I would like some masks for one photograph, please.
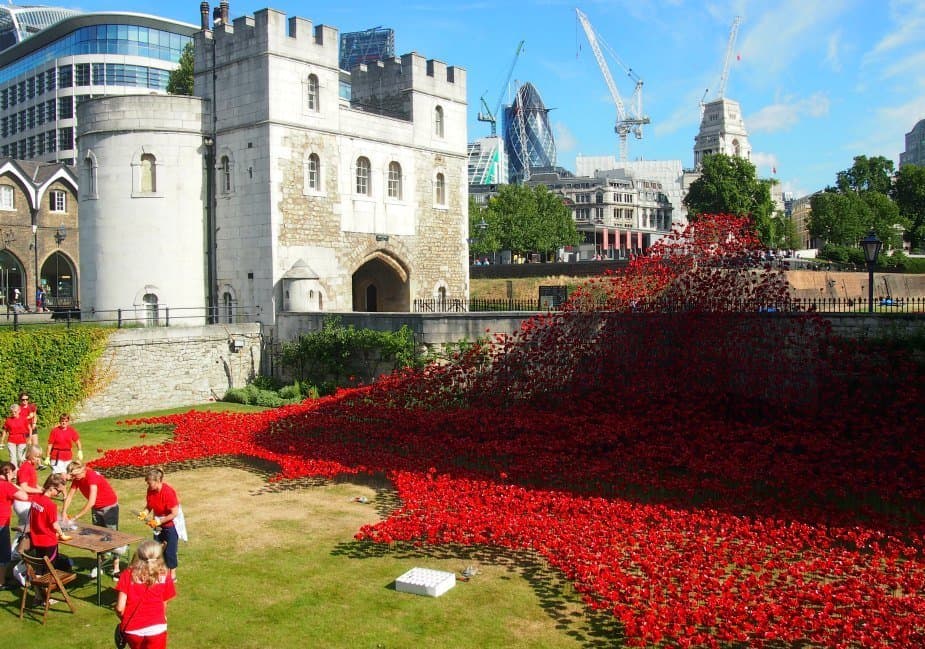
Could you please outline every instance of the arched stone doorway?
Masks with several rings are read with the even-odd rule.
[[[46,295],[45,299],[47,307],[61,307],[72,308],[78,304],[78,294],[75,267],[70,259],[60,251],[56,251],[46,259],[41,268],[41,283]]]
[[[9,306],[13,304],[15,290],[18,289],[20,293],[19,303],[24,305],[25,293],[25,266],[8,249],[0,250],[0,309],[7,310]]]
[[[407,272],[398,261],[381,253],[377,253],[357,269],[352,278],[353,310],[371,312],[408,312],[410,308],[410,294]]]

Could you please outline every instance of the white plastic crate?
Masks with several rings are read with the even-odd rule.
[[[396,579],[395,583],[397,591],[433,597],[438,597],[455,586],[455,577],[454,573],[425,568],[415,567],[405,573]]]

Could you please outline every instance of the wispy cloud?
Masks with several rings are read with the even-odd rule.
[[[837,31],[829,36],[827,43],[825,62],[836,72],[840,72],[842,68],[842,65],[840,57],[841,51],[841,31]]]
[[[807,2],[803,0],[788,0],[763,13],[746,17],[739,40],[744,64],[761,70],[761,77],[773,82],[778,74],[785,70],[809,48],[817,47],[819,34],[829,32],[828,25],[833,24],[846,7],[846,0],[834,0],[823,3]]]
[[[753,151],[751,154],[751,162],[757,167],[758,175],[764,177],[772,175],[776,170],[778,163],[778,159],[775,154],[758,152]]]
[[[775,103],[764,107],[754,114],[746,118],[746,124],[751,132],[769,132],[788,131],[804,117],[818,118],[828,114],[830,106],[829,98],[822,92],[814,94],[807,98],[794,101],[787,101]]]
[[[557,151],[565,153],[573,151],[577,148],[578,144],[577,139],[565,124],[561,122],[554,122],[553,127],[555,141]]]
[[[916,46],[920,45],[925,38],[925,6],[918,0],[894,0],[890,5],[890,17],[896,28],[882,37],[864,56],[863,62],[867,64],[877,61],[897,50],[911,44]]]
[[[877,109],[870,121],[871,128],[858,129],[865,135],[845,144],[844,149],[852,155],[882,155],[898,162],[898,154],[904,147],[904,136],[923,116],[923,106],[925,106],[925,84],[919,84],[917,94],[901,104],[886,106]]]

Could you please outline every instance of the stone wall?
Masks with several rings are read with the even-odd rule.
[[[202,403],[221,398],[230,387],[242,387],[259,373],[262,347],[261,327],[258,323],[193,327],[120,329],[113,334],[96,369],[101,381],[100,389],[77,408],[74,414],[75,419],[92,419]]]

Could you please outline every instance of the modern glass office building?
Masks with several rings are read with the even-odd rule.
[[[0,6],[0,52],[24,40],[63,19],[79,13],[75,10],[56,7],[38,6],[18,6],[10,4]]]
[[[73,164],[76,156],[75,138],[77,106],[90,98],[111,95],[165,93],[170,71],[176,68],[182,50],[199,28],[193,25],[141,14],[100,12],[70,15],[0,53],[0,156]]]
[[[517,183],[529,180],[531,168],[547,168],[556,166],[556,148],[548,117],[548,111],[535,87],[530,83],[526,83],[518,90],[513,104],[504,108],[504,117],[503,128],[505,149],[507,153],[510,182]]]

